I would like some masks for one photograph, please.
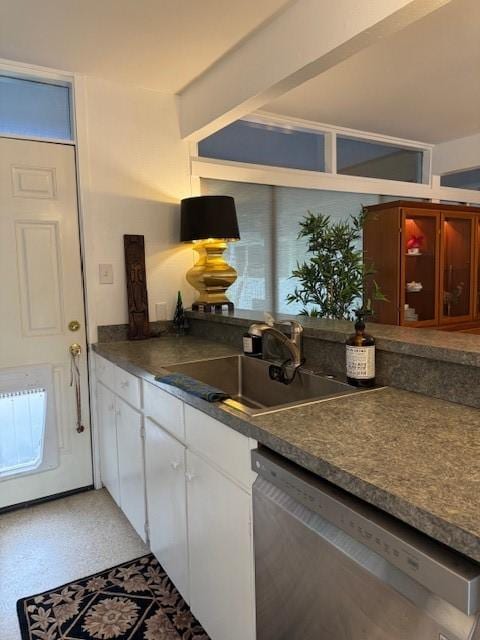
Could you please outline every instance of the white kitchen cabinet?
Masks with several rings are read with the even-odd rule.
[[[164,568],[184,599],[188,602],[188,563],[185,474],[185,447],[155,423],[147,418],[145,426],[145,453],[147,496],[150,542],[151,550]]]
[[[144,404],[144,412],[146,417],[152,419],[164,429],[176,438],[183,441],[185,438],[184,415],[184,403],[179,399],[164,391],[157,386],[148,382],[144,382],[143,388]]]
[[[143,441],[142,424],[143,416],[120,398],[116,396],[116,414],[120,502],[121,508],[139,535],[145,540],[146,536],[145,526],[146,522],[145,487]]]
[[[196,454],[187,449],[187,499],[190,585],[190,605],[193,612],[213,640],[255,640],[255,625],[253,557],[253,547],[251,532],[251,495]]]
[[[114,390],[117,395],[137,409],[141,409],[141,387],[140,380],[135,376],[117,366],[114,366]]]
[[[250,490],[253,482],[255,474],[251,471],[251,451],[252,441],[247,437],[229,428],[224,424],[193,407],[185,405],[185,424],[186,442],[189,449],[194,451],[205,457],[227,475],[243,485],[246,489]]]
[[[99,429],[100,471],[102,482],[118,505],[120,505],[117,439],[115,408],[115,396],[109,389],[99,382],[97,385],[97,410]]]
[[[95,370],[96,380],[103,383],[107,387],[113,390],[114,388],[114,375],[115,365],[103,358],[95,354]]]
[[[141,537],[145,540],[147,529],[151,549],[197,617],[212,640],[255,640],[255,615],[251,488],[255,475],[250,468],[250,452],[255,442],[154,385],[141,380],[98,357],[98,423],[102,481]]]

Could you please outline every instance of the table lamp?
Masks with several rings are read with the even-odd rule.
[[[237,277],[236,270],[225,261],[223,255],[229,241],[234,241],[240,238],[236,213],[234,198],[230,196],[218,195],[205,195],[194,197],[186,198],[181,201],[181,241],[194,243],[193,248],[199,253],[199,259],[186,275],[187,281],[200,293],[192,305],[192,310],[213,311],[221,311],[223,306],[227,306],[230,312],[235,307],[226,294],[227,289],[234,283]]]

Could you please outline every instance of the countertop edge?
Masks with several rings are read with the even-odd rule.
[[[107,351],[103,351],[101,343],[90,345],[93,351],[121,368],[172,395],[209,416],[218,420],[227,426],[269,448],[305,469],[321,477],[351,494],[383,511],[475,561],[480,562],[480,540],[473,534],[461,527],[444,520],[432,513],[414,505],[406,500],[380,488],[318,457],[311,455],[288,442],[272,434],[233,409],[220,407],[220,404],[207,402],[183,391],[157,381],[154,374],[132,363],[127,358],[113,357]],[[475,547],[479,547],[477,553],[471,553]],[[420,520],[425,518],[428,522],[424,523]]]

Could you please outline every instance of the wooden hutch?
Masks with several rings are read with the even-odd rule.
[[[366,264],[372,264],[376,272],[374,277],[389,302],[375,302],[375,320],[382,323],[416,327],[435,327],[448,330],[459,330],[480,333],[480,207],[475,207],[406,201],[396,201],[367,207],[363,237]]]

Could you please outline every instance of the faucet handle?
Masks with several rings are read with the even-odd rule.
[[[290,325],[291,329],[290,338],[291,342],[296,346],[299,352],[299,361],[302,362],[303,360],[302,350],[303,336],[303,327],[298,321],[294,320],[289,320],[282,323]]]
[[[282,321],[281,324],[288,325],[292,326],[291,327],[292,336],[295,335],[301,335],[303,332],[303,327],[298,321],[294,320],[285,320],[287,321]]]
[[[270,328],[268,324],[262,323],[254,323],[249,326],[248,333],[251,335],[262,336],[264,331],[269,328]]]

